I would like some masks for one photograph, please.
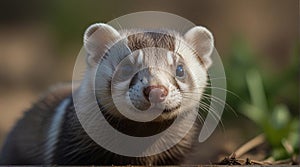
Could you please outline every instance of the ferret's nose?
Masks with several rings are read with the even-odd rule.
[[[159,85],[155,86],[149,86],[145,88],[144,88],[143,92],[146,99],[150,102],[154,103],[158,103],[163,102],[168,94],[168,90],[163,86],[162,85]]]

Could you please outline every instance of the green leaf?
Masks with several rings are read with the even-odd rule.
[[[263,127],[266,122],[266,116],[267,118],[266,112],[262,111],[261,109],[256,107],[256,106],[248,104],[244,104],[242,107],[243,113],[245,115],[250,119],[255,122],[258,126]]]
[[[269,111],[268,110],[268,107],[266,98],[265,94],[261,77],[257,70],[251,70],[246,74],[246,78],[250,94],[251,98],[251,100],[254,106],[260,109],[265,112]]]
[[[291,118],[290,113],[288,109],[285,105],[282,104],[280,105],[275,106],[275,107],[272,113],[271,119],[272,127],[278,130],[281,129],[285,128],[287,127],[289,123]]]
[[[272,151],[272,156],[275,160],[279,160],[289,158],[289,155],[283,147],[278,147],[280,148],[274,148]]]
[[[291,125],[290,130],[290,131],[287,141],[288,139],[288,141],[292,146],[294,150],[294,152],[295,152],[299,153],[299,149],[300,137],[299,130],[300,132],[299,121],[298,119],[295,119],[291,122],[290,127]]]

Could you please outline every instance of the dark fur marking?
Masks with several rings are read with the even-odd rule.
[[[163,48],[172,51],[176,50],[175,49],[175,41],[174,37],[168,34],[156,32],[141,32],[143,33],[138,33],[131,35],[130,35],[127,37],[128,41],[128,47],[133,51],[149,47],[154,47]]]

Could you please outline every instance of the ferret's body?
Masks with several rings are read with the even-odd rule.
[[[20,120],[8,138],[8,139],[4,145],[1,156],[1,164],[62,164],[83,165],[94,164],[109,165],[113,164],[117,165],[136,164],[147,164],[151,163],[160,164],[178,164],[184,157],[175,149],[179,149],[185,152],[190,151],[190,146],[193,135],[188,135],[188,137],[182,141],[183,146],[177,145],[178,148],[173,148],[172,154],[158,155],[152,157],[136,158],[120,156],[110,152],[102,148],[91,139],[89,137],[81,127],[76,116],[70,95],[71,95],[71,87],[67,86],[54,89],[41,99],[33,108],[26,112],[25,116]],[[57,108],[62,105],[63,100],[70,100],[66,108],[64,119],[62,124],[58,127],[61,131],[59,136],[60,140],[54,141],[55,145],[55,149],[50,152],[47,149],[47,136],[52,122],[58,111]],[[122,131],[135,129],[141,135],[148,135],[143,133],[153,133],[153,131],[157,131],[157,129],[145,129],[147,126],[124,120],[124,124],[129,125]],[[152,127],[162,127],[162,123],[152,124]],[[85,146],[89,146],[89,150],[86,150]]]
[[[85,38],[85,47],[88,53],[87,62],[89,66],[84,81],[75,93],[85,100],[90,98],[91,93],[95,93],[99,107],[111,126],[123,133],[131,136],[144,137],[154,135],[167,129],[179,115],[183,115],[188,112],[197,112],[199,108],[199,102],[207,81],[206,71],[210,64],[209,56],[213,47],[213,39],[209,31],[201,27],[193,28],[183,36],[172,33],[168,34],[159,32],[149,33],[145,32],[132,34],[126,33],[121,34],[108,25],[102,24],[95,24],[86,31]],[[199,132],[199,121],[194,122],[192,127],[180,142],[166,151],[155,155],[143,157],[131,157],[119,155],[103,148],[94,141],[83,128],[76,114],[72,94],[72,88],[69,84],[50,91],[30,109],[26,113],[9,135],[0,154],[0,164],[42,164],[95,165],[124,165],[128,164],[145,165],[153,164],[155,165],[180,164],[184,158],[191,150]],[[148,67],[139,71],[132,76],[125,78],[128,63],[124,65],[126,69],[116,73],[120,78],[116,84],[112,84],[112,71],[119,71],[114,63],[119,64],[109,59],[114,56],[111,50],[105,51],[125,35],[126,45],[132,53],[129,63],[129,70],[142,65]],[[118,102],[123,100],[122,107],[125,112],[136,112],[129,106],[130,102],[137,110],[145,110],[154,104],[164,111],[154,120],[147,122],[134,121],[123,116],[118,112]],[[177,125],[178,133],[188,122],[183,116]],[[182,47],[175,38],[186,42],[193,46],[191,50]],[[117,101],[113,101],[112,95],[114,92],[123,93],[125,98],[121,95],[116,97]],[[152,148],[160,148],[164,143],[154,142]],[[96,72],[95,84],[91,78],[90,73]],[[97,64],[110,70],[99,70]],[[87,105],[86,110],[89,111],[96,107]],[[163,52],[154,49],[157,47],[164,49]],[[175,130],[171,135],[177,135]],[[98,135],[102,135],[100,128]],[[150,51],[146,48],[154,48]],[[154,107],[155,111],[159,109]],[[196,42],[202,43],[197,45]]]

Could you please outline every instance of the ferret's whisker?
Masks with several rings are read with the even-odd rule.
[[[222,80],[220,79],[224,80],[228,80],[227,79],[226,77],[216,77],[212,78],[208,77],[208,80]]]
[[[205,99],[211,100],[210,99],[214,101],[220,105],[225,105],[225,107],[226,105],[225,110],[227,106],[231,112],[233,112],[236,117],[238,117],[238,115],[232,106],[222,99],[218,98],[220,97],[213,96],[209,94],[205,94],[204,92],[203,97]]]
[[[187,97],[183,97],[189,99],[189,100],[193,100],[199,103],[200,104],[199,106],[204,108],[201,108],[205,110],[203,111],[209,112],[209,110],[211,110],[214,118],[216,120],[214,121],[218,121],[220,120],[222,127],[223,125],[223,123],[219,117],[220,117],[217,113],[215,108],[213,106],[209,106],[208,104],[201,102],[203,101],[199,101],[196,99],[191,98]]]
[[[208,100],[210,99],[214,101],[220,105],[223,105],[224,103],[225,107],[226,105],[225,110],[227,106],[230,110],[232,112],[236,115],[234,116],[238,116],[236,112],[233,108],[234,107],[231,107],[225,100],[218,98],[220,97],[212,96],[211,94],[203,93],[187,92],[183,92],[183,94],[200,94],[202,95],[204,99],[208,99]]]

